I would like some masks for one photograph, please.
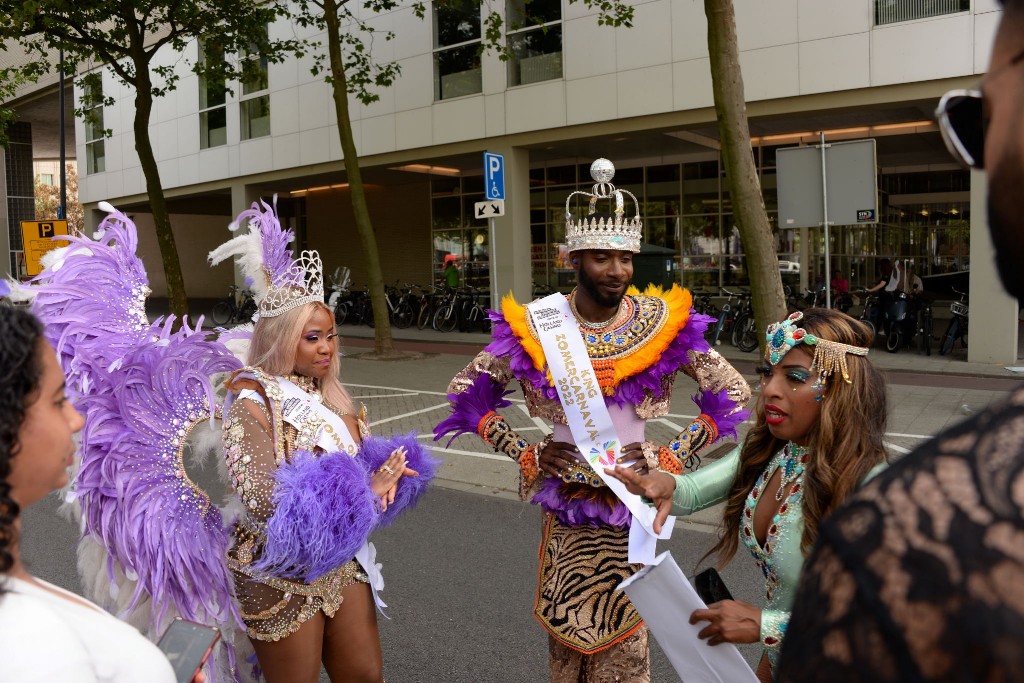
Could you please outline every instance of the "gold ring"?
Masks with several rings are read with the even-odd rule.
[[[396,473],[393,469],[386,465],[382,465],[379,469],[378,471],[382,471],[387,473],[392,476]]]

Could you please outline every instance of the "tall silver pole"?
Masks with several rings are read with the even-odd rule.
[[[831,308],[830,273],[830,245],[829,230],[827,182],[826,161],[826,150],[825,135],[823,131],[820,134],[821,159],[822,171],[823,215],[824,236],[825,274],[825,279],[826,307]]]
[[[67,220],[67,192],[65,138],[65,87],[64,64],[64,53],[61,47],[59,58],[59,124],[60,130],[59,134],[60,144],[60,207],[58,219]],[[83,226],[73,226],[79,230]]]

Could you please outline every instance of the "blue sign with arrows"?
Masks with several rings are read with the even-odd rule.
[[[484,152],[485,197],[489,200],[505,200],[505,195],[504,172],[503,155]]]

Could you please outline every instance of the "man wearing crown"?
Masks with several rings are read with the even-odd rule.
[[[510,295],[503,299],[501,313],[492,312],[493,341],[451,382],[448,390],[453,414],[435,428],[435,438],[472,432],[520,464],[520,495],[544,509],[538,590],[533,614],[549,634],[550,673],[552,683],[630,681],[642,683],[650,680],[648,630],[625,594],[615,588],[641,567],[631,560],[632,509],[610,489],[593,463],[607,464],[611,458],[642,473],[652,468],[678,473],[699,463],[698,451],[734,429],[745,417],[750,388],[739,373],[705,342],[704,333],[712,318],[693,312],[691,293],[674,285],[667,293],[653,287],[641,294],[631,287],[634,254],[640,251],[642,224],[638,212],[631,220],[624,215],[623,194],[632,195],[611,185],[614,169],[609,161],[599,158],[590,169],[596,183],[593,193],[575,192],[566,203],[566,238],[578,285],[566,298],[556,294],[523,307]],[[666,446],[644,439],[645,422],[669,412],[674,381],[679,371],[696,381],[699,391],[694,397],[700,415]],[[514,379],[521,385],[530,416],[552,422],[552,432],[539,443],[531,443],[516,433],[497,411],[510,405],[505,387]],[[616,438],[593,446],[580,434],[597,433],[592,414],[603,414]],[[589,198],[589,215],[576,222],[568,209],[575,194]],[[599,215],[594,211],[599,200],[615,202],[612,214]],[[553,331],[566,324],[580,342]]]

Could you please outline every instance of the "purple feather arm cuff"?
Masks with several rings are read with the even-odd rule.
[[[737,404],[728,397],[728,391],[724,389],[716,393],[710,390],[699,392],[693,396],[693,400],[702,413],[710,417],[714,420],[718,433],[718,440],[728,435],[737,438],[736,428],[749,417],[749,410],[737,410]]]
[[[293,454],[291,461],[281,465],[275,474],[274,512],[267,522],[267,539],[259,557],[253,564],[254,569],[277,577],[298,579],[311,582],[352,559],[368,537],[377,522],[377,501],[370,487],[367,474],[362,464],[344,452],[318,456],[300,451]]]
[[[629,526],[631,516],[627,506],[617,501],[611,506],[606,501],[581,498],[567,499],[563,493],[561,479],[552,477],[545,480],[531,502],[540,505],[544,511],[554,514],[562,524],[573,527],[587,526],[591,527],[608,526],[623,530]]]
[[[434,441],[438,441],[448,434],[454,432],[445,446],[449,446],[455,438],[465,433],[476,434],[481,419],[490,412],[512,405],[505,397],[513,392],[493,381],[488,374],[482,374],[461,394],[452,393],[447,396],[452,405],[452,414],[434,428]]]
[[[407,466],[418,473],[418,476],[402,477],[399,481],[394,500],[388,506],[378,517],[377,527],[389,526],[399,515],[415,507],[433,479],[440,464],[440,460],[436,459],[418,442],[414,433],[387,438],[383,437],[368,437],[363,441],[359,454],[359,458],[368,473],[373,473],[385,463],[392,452],[399,447],[404,447],[407,455]]]

